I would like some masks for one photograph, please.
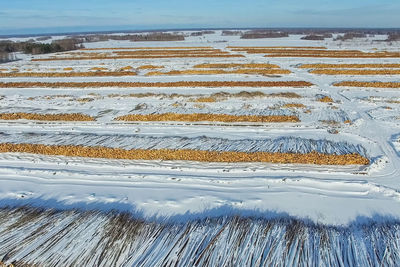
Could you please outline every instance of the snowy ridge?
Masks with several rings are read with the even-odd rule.
[[[205,136],[191,138],[175,136],[158,137],[134,135],[126,135],[116,134],[116,135],[80,133],[81,134],[69,133],[56,134],[48,133],[36,133],[8,134],[0,131],[0,143],[24,143],[54,145],[71,145],[94,146],[102,146],[115,148],[132,149],[182,149],[216,151],[264,152],[295,153],[309,153],[313,151],[326,154],[334,154],[339,155],[357,153],[366,157],[366,149],[361,145],[354,145],[347,142],[336,142],[325,140],[316,140],[297,137],[281,137],[274,139],[252,139],[232,140],[220,138],[213,138]]]
[[[4,208],[0,210],[0,258],[4,262],[11,262],[52,266],[70,266],[74,265],[97,266],[272,266],[393,266],[400,261],[400,224],[396,222],[379,223],[371,222],[360,224],[355,223],[347,227],[332,227],[303,222],[285,217],[266,219],[247,217],[229,216],[182,222],[151,222],[135,219],[126,213],[103,213],[95,211],[82,212],[75,210],[61,211],[24,208]]]

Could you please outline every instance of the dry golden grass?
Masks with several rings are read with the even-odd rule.
[[[2,68],[0,68],[0,71],[8,71],[8,69]]]
[[[159,49],[163,50],[170,49],[176,50],[175,49],[212,49],[214,48],[210,46],[206,46],[198,47],[195,46],[191,47],[127,47],[101,48],[84,48],[79,50],[83,50],[87,51],[106,50],[130,50],[134,49],[143,50],[152,50]]]
[[[400,69],[396,70],[397,69],[357,69],[359,70],[351,69],[315,69],[310,71],[310,73],[314,74],[331,75],[399,75],[400,73]]]
[[[177,55],[182,54],[186,55],[197,54],[215,54],[213,53],[220,54],[229,54],[229,52],[223,51],[219,49],[199,49],[195,50],[146,50],[126,51],[117,51],[113,52],[113,54],[120,55]]]
[[[56,88],[85,88],[89,87],[93,88],[104,87],[125,87],[129,88],[136,87],[308,87],[313,85],[312,83],[305,81],[180,81],[176,82],[113,82],[0,82],[0,88],[35,88],[39,87]]]
[[[62,70],[66,71],[73,71],[73,68],[71,67],[67,67]]]
[[[15,265],[13,264],[6,264],[0,261],[0,267],[15,267]]]
[[[328,103],[332,103],[333,101],[333,99],[332,98],[328,96],[325,96],[317,100],[320,102]]]
[[[210,103],[218,101],[216,99],[216,98],[209,96],[211,97],[200,97],[192,100],[191,102],[204,103]]]
[[[260,48],[241,48],[239,49],[231,49],[234,51],[240,51],[252,54],[268,54],[263,57],[315,57],[338,58],[396,58],[400,57],[400,52],[389,52],[385,51],[375,52],[364,52],[357,50],[334,50],[298,49],[282,49]]]
[[[229,46],[226,48],[241,49],[245,50],[252,49],[327,49],[326,47],[312,46]]]
[[[244,68],[249,69],[256,68],[254,69],[271,68],[280,68],[279,66],[275,64],[259,63],[250,63],[246,64],[232,63],[214,63],[216,64],[209,63],[205,63],[203,64],[199,64],[194,66],[194,68],[223,68],[221,69],[228,68]]]
[[[92,117],[87,115],[77,113],[63,114],[47,114],[27,113],[20,112],[16,113],[0,113],[0,120],[16,120],[23,119],[30,120],[51,121],[94,121],[96,120]]]
[[[304,64],[299,67],[300,68],[319,69],[329,68],[333,69],[358,68],[400,68],[400,64]]]
[[[284,105],[283,104],[283,108],[305,108],[307,107],[303,104],[299,103],[288,103]]]
[[[99,147],[91,147],[64,145],[19,144],[0,143],[0,153],[29,153],[45,155],[56,155],[78,157],[103,158],[114,159],[141,160],[179,160],[209,162],[224,162],[228,163],[241,162],[262,162],[286,164],[305,164],[328,165],[367,165],[371,162],[366,158],[358,154],[350,154],[340,155],[324,154],[316,152],[312,152],[304,154],[296,153],[282,153],[260,152],[249,153],[243,152],[225,152],[192,150],[173,150],[169,149],[151,150],[136,149],[130,150],[126,150],[117,148]]]
[[[284,52],[280,53],[271,53],[264,56],[265,57],[303,57],[324,58],[398,58],[400,57],[400,53],[392,52],[386,52],[366,53],[364,52],[354,53],[304,53],[306,52],[300,53],[287,53]]]
[[[377,88],[400,88],[400,82],[371,82],[353,81],[344,81],[336,83],[335,83],[332,85],[339,87],[358,87]]]
[[[145,75],[149,76],[170,75],[205,75],[228,74],[248,74],[261,75],[282,74],[290,74],[291,72],[292,71],[281,69],[246,69],[228,70],[230,71],[224,70],[219,70],[221,69],[216,70],[212,69],[214,70],[175,70],[167,72],[156,71],[150,72]]]
[[[171,58],[225,58],[244,57],[243,55],[233,54],[226,54],[220,51],[220,53],[186,54],[174,54],[168,55],[170,54],[162,55],[132,55],[112,56],[102,55],[98,56],[70,57],[63,57],[41,58],[36,58],[30,60],[32,61],[54,61],[77,60],[96,60],[119,59],[148,59]]]
[[[143,70],[150,70],[164,68],[164,66],[147,65],[146,65],[141,65],[143,66],[140,66],[136,69]]]
[[[326,50],[304,49],[279,49],[259,48],[251,48],[247,49],[231,49],[234,51],[244,51],[250,54],[282,54],[325,54],[340,53],[345,54],[362,53],[361,51],[357,50]]]
[[[136,72],[128,71],[92,71],[90,72],[36,72],[29,72],[7,73],[0,73],[0,77],[95,77],[116,76],[134,76],[138,74]]]
[[[87,98],[79,98],[75,100],[79,102],[82,103],[86,103],[96,100],[93,98],[85,97]]]
[[[133,69],[133,67],[131,66],[126,66],[121,68],[120,67],[120,71],[129,71]]]
[[[96,71],[107,71],[108,69],[109,68],[101,67],[93,67],[89,70]]]
[[[216,114],[206,114],[200,113],[188,114],[166,113],[161,114],[147,114],[149,115],[134,114],[126,115],[118,117],[114,120],[125,121],[176,121],[197,122],[202,121],[225,122],[300,122],[299,118],[296,116],[272,115],[271,116],[245,115],[238,115]]]

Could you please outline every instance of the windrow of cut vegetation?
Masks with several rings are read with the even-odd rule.
[[[132,114],[121,116],[116,118],[116,120],[121,121],[173,121],[196,122],[204,121],[209,122],[256,122],[265,123],[288,122],[300,122],[300,120],[297,116],[277,115],[239,115],[219,114],[201,113],[189,114],[167,113],[160,114]]]
[[[333,84],[334,86],[341,87],[357,87],[376,88],[400,88],[400,82],[385,82],[373,81],[369,82],[361,81],[341,81],[343,82],[338,82]]]
[[[314,85],[310,82],[304,81],[179,81],[175,82],[0,82],[0,88],[88,88],[111,87],[124,87],[129,88],[142,87],[309,87]]]

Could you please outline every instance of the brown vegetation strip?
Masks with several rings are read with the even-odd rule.
[[[261,54],[265,53],[268,54],[272,53],[281,54],[279,53],[288,54],[324,54],[341,53],[345,54],[362,53],[364,53],[358,50],[324,50],[304,49],[244,49],[246,50],[238,49],[231,49],[234,51],[244,51],[250,54]]]
[[[170,54],[174,55],[185,54],[183,55],[190,54],[188,55],[195,54],[214,54],[212,53],[221,54],[227,54],[230,52],[223,51],[219,49],[210,49],[206,50],[202,49],[203,50],[147,50],[127,51],[117,51],[113,52],[113,54],[120,55],[166,55]]]
[[[326,47],[308,46],[228,46],[227,48],[241,49],[245,50],[252,49],[327,49]]]
[[[301,68],[307,68],[311,69],[316,68],[335,68],[339,69],[352,68],[400,68],[400,64],[304,64],[299,67]]]
[[[174,70],[167,72],[156,71],[150,72],[146,74],[147,76],[170,75],[204,75],[227,74],[249,74],[260,75],[281,74],[289,74],[292,72],[291,71],[283,69],[247,69],[225,70],[219,70],[215,69],[209,70],[199,70],[193,69],[195,70]]]
[[[225,122],[301,122],[297,116],[273,115],[268,116],[254,115],[239,115],[217,114],[198,113],[190,114],[164,113],[162,114],[150,114],[146,115],[138,114],[131,114],[118,117],[114,120],[125,121],[176,121],[197,122],[202,121]]]
[[[313,85],[312,83],[305,81],[179,81],[177,82],[155,82],[151,83],[147,82],[4,82],[0,83],[0,88],[34,88],[38,87],[61,88],[81,88],[90,87],[94,88],[99,87],[171,87],[308,87]]]
[[[244,57],[243,55],[227,54],[186,54],[188,55],[183,54],[181,55],[146,55],[140,56],[142,55],[134,56],[106,56],[84,57],[68,57],[46,58],[41,58],[31,59],[31,61],[54,61],[75,60],[96,60],[119,59],[150,59],[155,58],[153,59],[162,58],[227,58],[240,57]]]
[[[138,74],[136,72],[128,71],[93,71],[91,72],[37,72],[30,72],[8,73],[0,73],[0,77],[94,77],[115,76],[134,76]]]
[[[240,51],[252,54],[268,54],[264,57],[316,57],[339,58],[396,58],[400,57],[400,52],[389,52],[385,51],[381,52],[364,52],[357,50],[326,50],[304,49],[272,49],[252,48],[242,49],[231,49],[234,51]]]
[[[314,74],[331,75],[399,75],[400,73],[400,69],[361,69],[357,70],[353,69],[315,69],[310,71],[310,73]]]
[[[47,114],[27,113],[20,112],[16,113],[0,113],[0,120],[16,120],[23,119],[30,120],[51,121],[94,121],[96,120],[92,117],[87,115],[77,113],[63,114]]]
[[[135,93],[123,95],[119,94],[109,94],[108,97],[131,97],[138,98],[151,97],[172,98],[183,97],[187,97],[191,98],[198,97],[202,99],[213,99],[209,101],[205,100],[206,101],[199,101],[193,100],[196,102],[214,102],[233,97],[242,98],[268,97],[296,98],[302,98],[299,94],[292,92],[287,92],[273,93],[267,94],[260,91],[242,91],[238,93],[219,92],[211,94],[209,97],[202,95],[195,95],[179,94],[175,93],[171,94],[159,93]]]
[[[332,84],[335,86],[342,87],[362,87],[381,88],[400,88],[400,82],[371,82],[351,81],[343,81],[341,82],[336,83]]]
[[[239,63],[206,63],[202,64],[199,64],[194,66],[194,68],[245,68],[249,69],[256,68],[256,69],[261,68],[279,68],[281,67],[275,64],[260,63],[256,63],[240,64]]]
[[[148,65],[143,65],[138,67],[137,68],[137,69],[142,70],[150,70],[155,69],[164,68],[164,66]]]
[[[154,150],[146,150],[140,149],[126,150],[117,148],[99,147],[90,147],[66,145],[19,144],[0,143],[0,153],[5,153],[9,152],[16,153],[29,153],[45,155],[56,155],[78,157],[103,158],[114,159],[141,160],[182,160],[208,162],[262,162],[292,164],[306,164],[329,165],[368,165],[370,160],[358,154],[348,154],[342,155],[324,154],[316,152],[312,152],[304,154],[296,153],[282,153],[260,152],[249,153],[243,152],[223,152],[179,149],[179,150],[166,149]]]
[[[134,49],[145,50],[149,49],[150,50],[159,49],[163,50],[161,49],[213,49],[213,47],[209,46],[198,47],[194,46],[195,47],[130,47],[104,48],[84,48],[79,50],[83,50],[89,51],[102,50],[130,50]]]

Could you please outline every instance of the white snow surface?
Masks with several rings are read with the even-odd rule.
[[[269,81],[300,80],[309,81],[316,85],[309,88],[57,88],[18,88],[0,89],[0,112],[73,113],[79,112],[96,117],[96,122],[37,122],[22,120],[0,122],[0,142],[29,143],[104,145],[133,148],[140,146],[137,140],[161,139],[164,147],[176,146],[175,140],[198,140],[193,146],[208,148],[218,146],[221,139],[234,150],[249,149],[246,144],[238,144],[240,140],[260,141],[288,138],[282,140],[301,140],[304,144],[311,140],[319,140],[324,144],[334,144],[332,149],[324,147],[325,151],[347,150],[362,151],[371,161],[370,166],[325,166],[290,164],[242,163],[214,163],[179,161],[141,161],[77,158],[16,153],[0,153],[0,203],[12,202],[48,206],[54,201],[60,206],[88,209],[119,209],[141,214],[147,218],[165,218],[183,215],[188,218],[210,216],[209,210],[220,212],[227,206],[231,212],[239,214],[251,213],[267,217],[272,213],[280,213],[301,219],[309,219],[317,223],[332,225],[347,225],[361,217],[377,218],[383,216],[400,220],[400,104],[389,100],[400,100],[399,89],[377,89],[332,87],[333,82],[345,80],[384,81],[400,81],[400,76],[334,76],[309,74],[308,70],[296,68],[299,64],[312,63],[398,63],[398,59],[265,58],[262,54],[244,54],[244,58],[189,58],[59,61],[32,62],[26,55],[19,61],[2,64],[0,68],[41,71],[71,67],[76,71],[86,71],[92,67],[105,67],[113,71],[128,65],[135,67],[149,64],[166,66],[163,71],[186,69],[201,63],[271,63],[294,72],[280,77],[270,77],[254,75],[187,75],[146,77],[140,71],[138,76],[125,77],[53,78],[0,78],[0,82],[21,81],[145,81],[149,82],[172,81]],[[398,51],[400,46],[397,42],[390,46],[383,42],[374,42],[364,39],[340,43],[328,39],[324,41],[303,41],[298,35],[275,39],[243,40],[236,36],[222,36],[219,32],[199,37],[187,37],[185,41],[173,42],[136,42],[114,41],[84,44],[88,47],[209,46],[229,51],[226,46],[324,46],[334,49],[358,49],[371,52],[374,48]],[[301,123],[249,123],[117,122],[113,118],[127,114],[167,113],[217,113],[243,115],[299,115]],[[152,97],[138,98],[109,96],[113,94],[147,93],[184,94],[193,97],[222,92],[259,91],[266,93],[295,92],[302,98],[267,97],[263,98],[229,98],[220,102],[208,103],[194,103],[185,98]],[[301,109],[285,108],[287,103],[303,103],[310,112]],[[286,144],[288,150],[301,151],[305,148],[296,142]],[[335,103],[323,103],[316,100],[321,96],[330,96]],[[93,98],[88,102],[78,102],[82,98]],[[203,144],[205,138],[216,143]],[[144,103],[145,109],[135,108]],[[48,54],[33,57],[49,57]]]

